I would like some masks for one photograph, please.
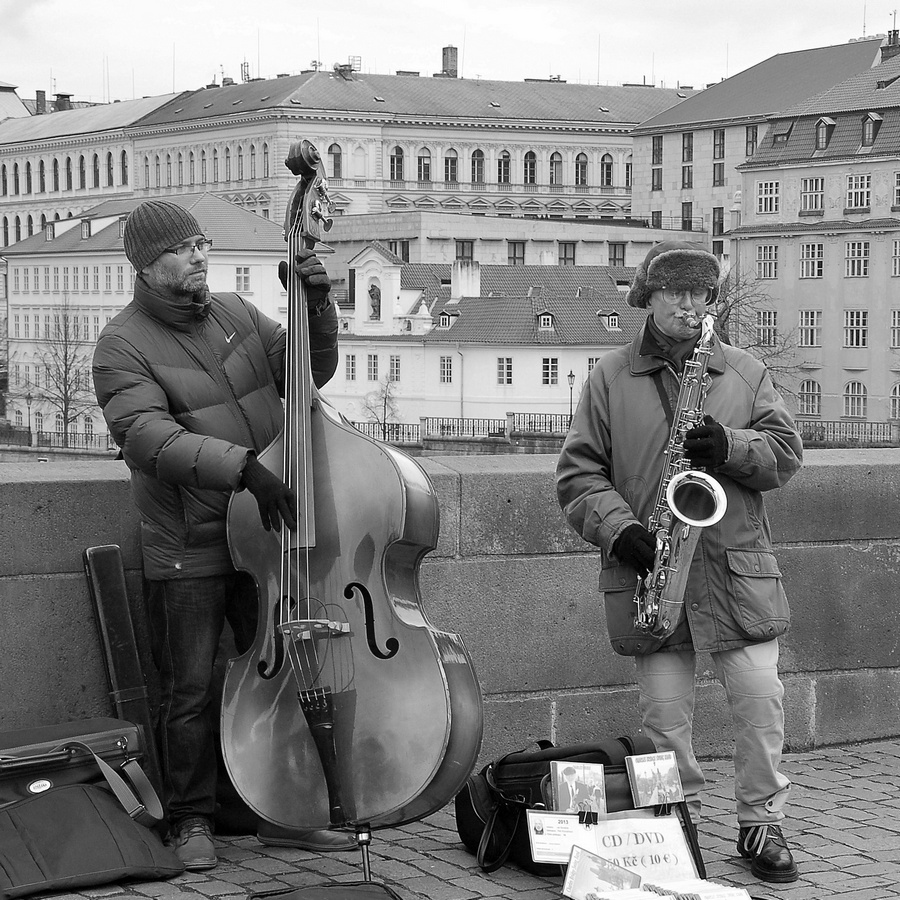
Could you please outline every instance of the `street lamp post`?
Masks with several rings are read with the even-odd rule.
[[[29,440],[29,447],[31,444],[31,409],[33,398],[30,392],[25,395],[25,399],[27,410],[27,425]]]
[[[571,423],[573,415],[573,391],[575,379],[575,374],[571,369],[567,376],[570,393],[569,416],[569,424],[571,427]]]

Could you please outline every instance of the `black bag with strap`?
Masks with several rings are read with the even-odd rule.
[[[547,740],[538,741],[538,750],[523,750],[504,755],[470,776],[455,800],[457,831],[466,848],[476,856],[480,868],[487,873],[495,871],[508,860],[534,874],[545,876],[559,875],[561,866],[536,862],[532,859],[525,809],[549,809],[549,778],[551,761],[560,760],[603,764],[608,812],[617,812],[635,809],[625,762],[625,756],[657,752],[654,743],[642,734],[608,739],[593,743],[557,747]],[[694,829],[684,808],[688,842],[701,872],[702,863]]]

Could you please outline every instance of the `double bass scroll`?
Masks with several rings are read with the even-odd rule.
[[[229,513],[229,543],[236,568],[251,574],[260,593],[256,640],[246,653],[230,662],[225,678],[222,712],[222,743],[226,764],[239,795],[264,819],[284,827],[300,829],[388,827],[417,820],[443,807],[462,787],[478,756],[483,724],[481,692],[461,637],[431,627],[420,602],[418,572],[423,557],[436,546],[439,524],[437,498],[426,473],[413,458],[356,430],[319,395],[311,380],[305,285],[292,272],[289,280],[284,429],[258,458],[289,484],[297,498],[297,532],[264,532],[254,500],[244,492],[233,495]],[[291,264],[300,249],[313,248],[329,225],[327,184],[317,150],[306,140],[293,145],[286,166],[301,179],[287,207],[286,230]]]

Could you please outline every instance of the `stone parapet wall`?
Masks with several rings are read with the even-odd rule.
[[[597,585],[599,557],[566,527],[556,504],[553,474],[555,455],[516,455],[423,457],[420,461],[434,483],[441,509],[441,533],[437,548],[424,560],[420,573],[422,605],[434,627],[463,635],[485,696],[484,759],[542,738],[569,743],[638,730],[631,660],[613,654],[608,642]],[[900,734],[900,633],[896,613],[897,577],[900,572],[900,450],[808,451],[804,469],[783,489],[767,495],[767,505],[793,615],[793,626],[781,643],[781,667],[786,688],[787,740],[790,750]],[[82,565],[82,552],[88,546],[120,544],[145,659],[138,528],[124,464],[112,461],[70,461],[48,464],[11,462],[0,466],[0,496],[4,513],[0,529],[0,619],[3,623],[4,652],[0,657],[0,729],[10,729],[111,713],[105,669]],[[722,691],[713,678],[709,657],[701,654],[698,702],[695,717],[697,750],[703,755],[730,755],[730,719]]]

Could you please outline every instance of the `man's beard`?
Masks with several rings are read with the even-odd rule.
[[[173,294],[179,296],[190,297],[203,290],[206,284],[206,268],[182,274],[172,273],[160,273],[158,285]]]

